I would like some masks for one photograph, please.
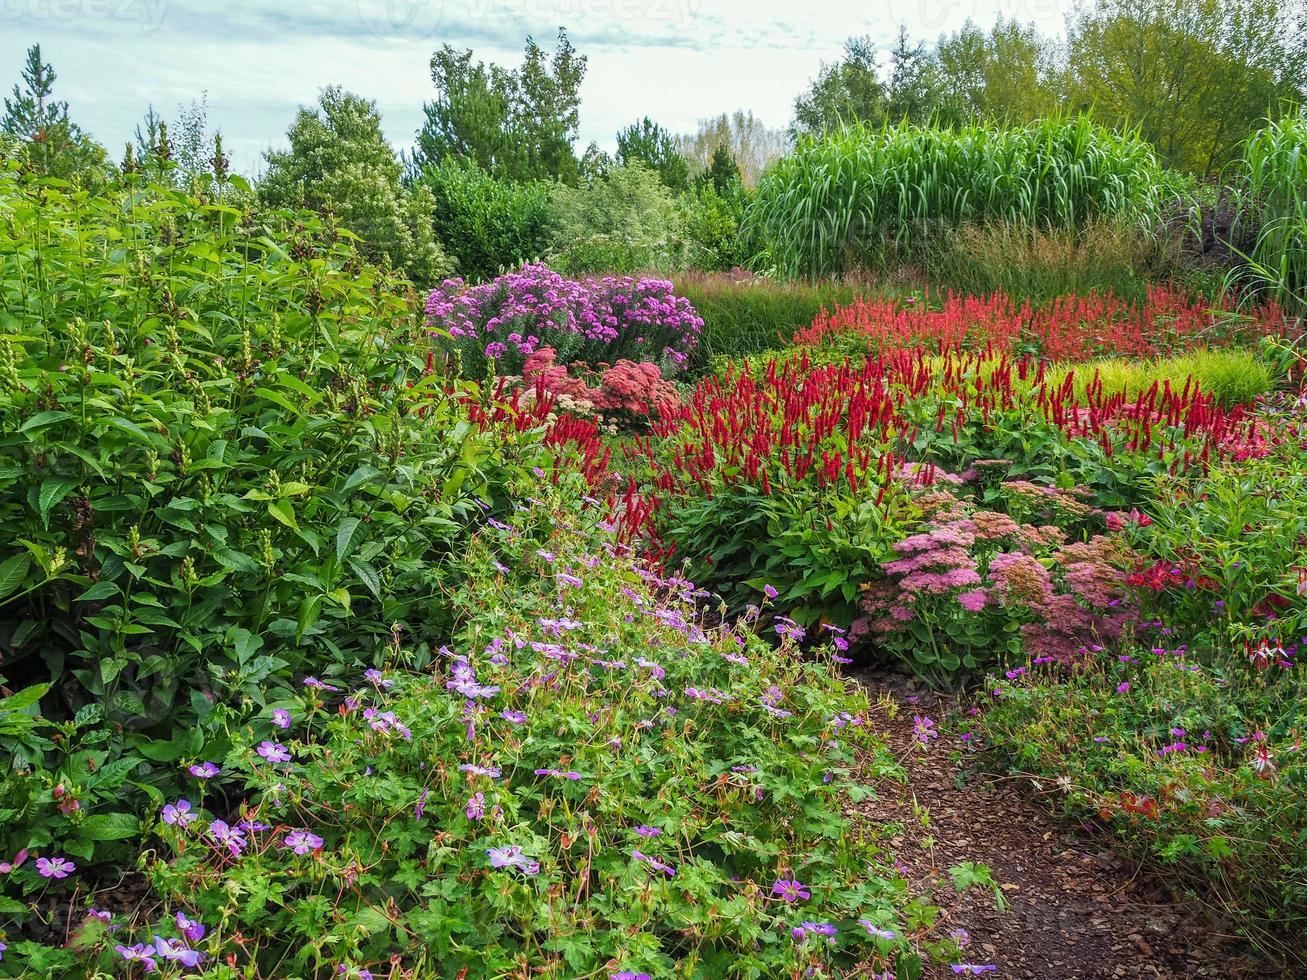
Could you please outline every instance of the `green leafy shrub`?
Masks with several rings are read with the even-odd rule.
[[[938,911],[913,898],[872,841],[848,835],[839,803],[865,794],[853,771],[893,778],[898,764],[868,729],[866,696],[823,654],[801,660],[787,639],[779,649],[753,635],[747,622],[704,630],[696,623],[696,587],[682,579],[661,579],[633,560],[567,492],[547,494],[473,542],[463,584],[449,599],[467,614],[465,624],[438,653],[395,647],[386,670],[307,688],[251,722],[234,733],[229,751],[213,759],[233,785],[231,798],[214,797],[201,782],[153,826],[167,844],[148,874],[164,902],[168,936],[177,911],[210,929],[193,947],[215,965],[230,955],[253,971],[325,976],[400,963],[410,971],[487,978],[522,971],[574,976],[640,971],[651,975],[776,976],[810,968],[824,973],[862,963],[904,971],[918,970],[922,952],[944,947],[928,939]],[[124,922],[112,942],[150,941],[152,922]]]
[[[674,271],[684,266],[685,238],[681,214],[675,198],[656,173],[639,163],[611,166],[579,188],[558,184],[550,192],[552,239],[549,264],[566,275],[609,273],[627,274],[643,270]]]
[[[1244,656],[1264,640],[1287,645],[1307,633],[1307,570],[1302,559],[1307,532],[1307,464],[1302,442],[1307,429],[1301,406],[1296,405],[1279,418],[1263,416],[1262,442],[1249,448],[1249,452],[1195,477],[1158,476],[1153,499],[1147,506],[1148,524],[1130,529],[1136,547],[1167,573],[1163,577],[1146,576],[1139,581],[1151,612],[1175,625],[1193,628],[1201,649],[1211,652],[1217,663]]]
[[[223,753],[227,724],[277,697],[300,672],[325,674],[372,661],[400,635],[419,650],[448,628],[446,559],[489,510],[506,510],[508,484],[536,460],[529,432],[518,441],[468,424],[458,388],[424,370],[425,333],[400,283],[361,261],[350,243],[313,214],[285,212],[260,225],[229,206],[131,180],[98,196],[65,193],[7,170],[0,172],[0,636],[5,653],[0,684],[51,685],[40,701],[39,742],[7,746],[9,777],[25,785],[0,825],[0,851],[60,842],[65,853],[96,860],[122,854],[120,840],[138,833],[130,794],[176,783],[180,763],[206,750]]]
[[[681,200],[688,251],[687,264],[694,269],[710,272],[722,272],[747,265],[753,259],[753,246],[743,231],[744,215],[750,199],[750,192],[737,180],[719,192],[710,181],[698,182],[685,193]]]
[[[525,262],[533,261],[545,255],[551,242],[550,229],[549,184],[543,181],[517,182],[497,177],[470,163],[453,158],[448,158],[440,164],[423,168],[415,182],[430,192],[434,201],[433,216],[435,235],[456,262],[459,275],[472,282],[486,281]]]

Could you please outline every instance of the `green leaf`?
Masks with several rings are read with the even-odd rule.
[[[140,819],[132,814],[120,813],[95,814],[87,818],[80,827],[81,836],[99,840],[119,840],[133,837],[140,833],[141,827]]]
[[[76,597],[76,601],[96,601],[120,594],[121,590],[114,582],[101,581],[94,585],[81,595]]]
[[[24,581],[30,568],[31,562],[29,556],[23,553],[18,553],[13,555],[0,564],[0,598],[5,597],[18,590]]]
[[[64,411],[53,410],[39,413],[26,421],[17,431],[25,433],[38,431],[63,420],[74,418],[72,414]]]
[[[57,477],[46,478],[41,485],[38,496],[39,512],[45,528],[49,529],[49,512],[77,486],[77,482],[67,478]]]
[[[359,518],[350,516],[346,518],[341,522],[336,535],[336,549],[337,559],[343,562],[348,554],[352,552],[355,541],[362,526],[362,522]]]
[[[281,523],[297,532],[299,528],[291,501],[284,499],[279,499],[268,504],[268,513]]]
[[[40,699],[49,691],[52,685],[48,683],[31,686],[19,691],[7,698],[0,699],[0,712],[23,711],[38,704]]]

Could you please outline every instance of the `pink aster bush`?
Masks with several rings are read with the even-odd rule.
[[[429,294],[426,305],[427,324],[434,336],[445,339],[460,356],[465,375],[476,378],[486,376],[493,361],[495,374],[520,375],[527,358],[542,347],[554,348],[559,363],[613,364],[622,359],[655,365],[668,374],[682,369],[698,341],[703,322],[686,298],[677,296],[671,281],[627,276],[568,279],[542,265],[530,264],[482,285],[470,286],[460,279],[448,279]]]
[[[1081,493],[1014,480],[1000,484],[994,504],[1007,511],[990,509],[946,489],[929,489],[916,495],[925,520],[920,530],[894,544],[895,557],[880,564],[885,577],[865,587],[862,603],[875,643],[907,662],[913,671],[943,684],[974,677],[991,666],[1023,651],[1043,659],[1069,663],[1121,637],[1128,615],[1126,574],[1134,555],[1122,537],[1096,534],[1080,539],[1082,525],[1102,517],[1081,500]]]

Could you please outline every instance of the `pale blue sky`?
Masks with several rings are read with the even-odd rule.
[[[165,118],[175,118],[178,106],[207,91],[210,123],[222,129],[238,169],[250,173],[265,148],[279,145],[298,105],[312,103],[323,86],[337,83],[377,101],[388,137],[398,146],[409,145],[421,119],[421,104],[432,94],[427,61],[441,43],[473,48],[481,58],[516,65],[527,33],[550,46],[558,25],[566,26],[576,48],[590,58],[583,90],[581,142],[611,147],[615,130],[646,114],[675,131],[690,131],[699,118],[747,107],[772,127],[787,124],[794,98],[825,60],[833,60],[850,34],[870,33],[889,44],[901,20],[915,36],[929,38],[958,27],[969,17],[986,27],[1000,14],[1059,32],[1073,0],[880,0],[871,3],[822,0],[267,0],[0,0],[0,85],[9,93],[27,46],[37,41],[59,75],[56,94],[70,102],[73,117],[109,147],[115,159],[151,101]]]

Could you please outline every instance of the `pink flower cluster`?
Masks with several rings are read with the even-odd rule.
[[[685,366],[689,353],[697,344],[703,322],[686,299],[675,295],[671,281],[625,276],[570,280],[541,265],[531,264],[482,285],[469,286],[461,279],[448,279],[429,294],[426,305],[427,324],[434,336],[449,335],[470,373],[479,374],[485,360],[497,361],[498,373],[517,374],[525,359],[542,346],[552,346],[564,361],[582,360],[589,364],[613,363],[622,358],[656,363],[676,370]]]
[[[1019,623],[1027,653],[1065,663],[1080,658],[1091,645],[1112,643],[1120,638],[1128,620],[1126,572],[1134,557],[1121,537],[1096,536],[1067,543],[1068,533],[1054,524],[1025,523],[1009,514],[977,508],[947,492],[932,490],[916,496],[927,522],[926,529],[893,545],[899,557],[881,564],[887,578],[866,587],[862,603],[871,629],[885,640],[904,629],[904,624],[925,615],[930,622],[942,623],[941,616],[985,614],[993,619]],[[1003,484],[1009,502],[1028,512],[1031,497],[1048,504],[1058,517],[1074,522],[1093,512],[1071,491],[1057,491],[1018,481]]]
[[[677,391],[671,382],[664,380],[657,365],[650,363],[637,363],[624,359],[611,366],[602,366],[599,372],[585,372],[598,383],[592,388],[585,377],[570,375],[568,368],[555,362],[556,354],[553,348],[541,347],[528,357],[523,369],[523,380],[535,386],[537,394],[570,400],[570,408],[591,408],[601,411],[620,411],[639,416],[668,414],[679,402]],[[586,365],[572,365],[584,371]]]

